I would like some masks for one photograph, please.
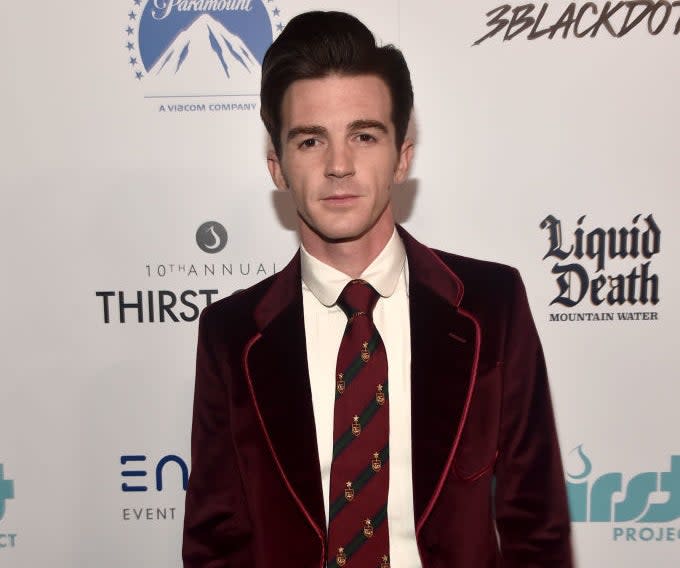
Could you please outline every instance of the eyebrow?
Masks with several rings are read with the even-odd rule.
[[[386,134],[388,133],[387,126],[383,123],[377,120],[365,119],[362,119],[351,122],[349,126],[349,131],[354,131],[366,129],[376,129]]]
[[[294,139],[298,136],[303,135],[313,135],[322,136],[327,134],[327,129],[323,127],[319,126],[299,126],[290,129],[287,134],[287,140],[289,141]]]
[[[305,135],[326,136],[328,132],[327,129],[321,126],[311,125],[301,125],[303,126],[294,127],[289,130],[286,137],[288,142],[301,135]],[[359,130],[370,129],[375,129],[387,134],[388,132],[387,126],[382,121],[367,119],[360,119],[352,122],[348,125],[348,130],[351,132],[355,132]]]

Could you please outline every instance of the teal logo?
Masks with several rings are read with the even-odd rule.
[[[2,520],[5,514],[6,506],[6,501],[14,498],[14,484],[13,480],[5,479],[4,476],[4,468],[3,464],[0,464],[0,520]]]
[[[593,464],[580,445],[570,452],[583,464],[580,472],[567,472],[568,480],[567,484],[570,510],[573,522],[606,522],[667,523],[680,519],[680,455],[671,456],[669,470],[660,472],[647,471],[632,475],[628,481],[624,482],[624,475],[620,472],[608,472],[594,479],[590,479]],[[656,497],[660,493],[665,496],[664,502]]]
[[[592,475],[593,467],[581,444],[570,452],[568,460],[570,465],[567,469],[567,491],[572,522],[587,523],[612,523],[612,540],[624,542],[661,542],[680,541],[680,486],[680,455],[671,455],[668,471],[645,471],[626,475],[622,472],[608,472],[596,477]]]

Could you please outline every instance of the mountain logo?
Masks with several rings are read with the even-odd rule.
[[[275,37],[283,28],[278,0],[132,0],[132,5],[128,7],[124,46],[133,77],[153,89],[153,96],[227,96],[258,95],[262,58]]]

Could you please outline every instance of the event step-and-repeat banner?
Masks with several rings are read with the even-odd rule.
[[[515,265],[522,272],[548,361],[568,485],[577,554],[580,568],[673,568],[680,565],[680,443],[677,436],[679,275],[678,173],[680,6],[670,1],[500,3],[496,1],[306,0],[68,0],[5,3],[2,14],[1,164],[2,298],[0,385],[0,566],[11,568],[181,567],[180,552],[184,496],[190,467],[189,441],[197,319],[204,306],[281,270],[296,249],[295,215],[287,194],[276,192],[266,169],[266,136],[260,123],[258,89],[263,53],[292,16],[308,9],[343,9],[362,18],[383,42],[400,45],[411,67],[416,97],[413,130],[418,149],[409,181],[394,190],[399,220],[422,241],[438,248]]]

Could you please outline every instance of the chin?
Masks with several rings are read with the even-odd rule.
[[[346,242],[358,239],[364,235],[368,230],[368,228],[362,226],[358,227],[343,225],[345,226],[313,226],[308,224],[308,227],[320,238],[327,242]]]
[[[351,231],[346,230],[342,231],[328,231],[323,233],[317,232],[318,235],[323,239],[328,242],[348,242],[359,239],[364,233],[360,231]]]

